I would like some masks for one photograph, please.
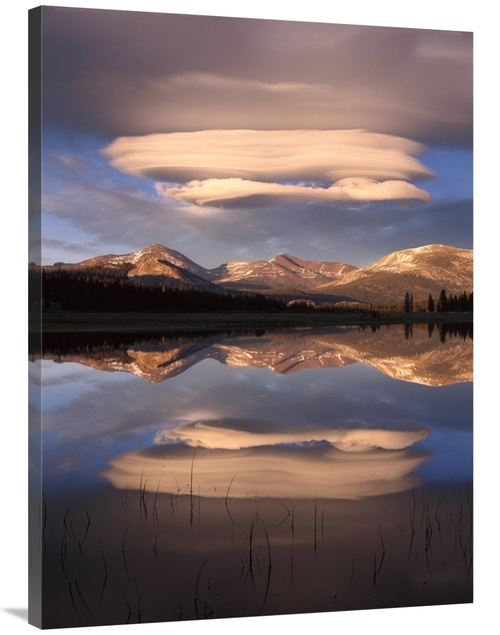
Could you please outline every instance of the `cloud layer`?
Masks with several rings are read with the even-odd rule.
[[[264,204],[272,198],[282,201],[308,201],[312,202],[345,201],[369,202],[395,200],[410,200],[424,202],[429,202],[433,199],[428,192],[413,185],[400,181],[388,181],[379,183],[371,179],[358,178],[360,179],[343,179],[331,187],[325,188],[308,186],[273,183],[264,183],[239,179],[211,179],[204,181],[191,181],[183,187],[174,187],[156,188],[166,196],[170,196],[180,201],[202,205],[208,204],[217,205],[232,201],[258,197],[260,202]]]
[[[71,248],[41,251],[45,262],[80,260],[101,253],[126,253],[157,241],[188,254],[206,267],[237,259],[268,259],[283,251],[310,260],[340,260],[363,266],[392,251],[437,242],[472,248],[473,33],[446,31],[114,11],[44,7],[43,56],[44,193],[44,237],[81,247],[79,258]],[[222,130],[234,136],[239,131],[261,131],[262,135],[288,133],[266,145],[267,163],[255,140],[257,155],[223,154],[210,145],[207,166],[191,148],[188,162],[172,164],[170,156],[152,150],[150,135],[173,143],[182,132],[193,142]],[[354,139],[354,131],[368,131],[389,138],[397,170],[387,163],[391,152],[381,144],[365,165],[349,163],[350,153],[330,149],[326,159],[309,136],[300,151],[294,134],[335,131]],[[411,208],[430,199],[435,199],[414,213],[401,213],[399,207]],[[421,163],[435,171],[437,179],[422,185],[430,172]],[[108,158],[124,161],[120,171],[110,166]],[[115,157],[98,153],[104,147],[112,147]],[[308,144],[316,152],[318,162],[306,154]],[[373,151],[364,135],[362,150]],[[86,242],[99,244],[92,252]]]
[[[109,138],[125,135],[224,128],[233,129],[366,128],[379,132],[395,134],[427,143],[472,144],[472,33],[293,22],[109,11],[89,11],[50,7],[44,9],[44,115],[46,123],[104,134]]]
[[[360,130],[208,130],[188,133],[157,134],[119,138],[102,150],[110,159],[112,165],[123,172],[166,182],[157,186],[157,193],[189,203],[202,204],[219,204],[251,197],[277,197],[281,199],[324,202],[329,201],[358,201],[413,200],[430,203],[431,195],[407,181],[432,178],[433,173],[416,158],[424,150],[420,144],[404,138]],[[188,182],[177,188],[172,182]]]

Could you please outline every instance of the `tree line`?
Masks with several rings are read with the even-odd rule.
[[[410,292],[406,292],[403,304],[403,309],[405,313],[411,313],[415,310],[433,312],[473,312],[473,293],[464,292],[458,295],[451,294],[447,295],[446,290],[443,288],[436,299],[430,293],[426,305],[421,301],[417,303],[414,301],[413,296]]]
[[[473,310],[473,294],[464,292],[459,295],[447,294],[444,288],[435,300],[430,293],[427,301],[415,300],[410,292],[405,293],[403,305],[376,305],[349,307],[331,305],[311,307],[308,303],[299,301],[289,307],[284,299],[272,298],[262,294],[218,292],[188,288],[173,287],[162,284],[148,285],[131,282],[127,277],[127,266],[119,270],[100,267],[83,270],[48,270],[31,264],[29,268],[29,306],[31,310],[46,309],[59,309],[68,311],[113,312],[228,312],[306,311],[359,312],[365,310],[373,313],[426,311],[431,312],[467,312]]]
[[[110,312],[144,312],[151,311],[162,312],[263,311],[282,310],[286,307],[283,302],[258,294],[222,294],[210,291],[187,288],[169,287],[161,284],[155,285],[142,285],[130,282],[125,275],[116,276],[115,272],[107,272],[103,270],[71,271],[66,270],[46,271],[29,267],[30,309],[39,309],[40,298],[44,298],[42,308],[49,309],[61,309],[71,311]]]

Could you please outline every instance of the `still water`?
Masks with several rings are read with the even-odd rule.
[[[179,620],[472,602],[472,326],[442,328],[422,326],[407,327],[308,329],[253,333],[207,333],[197,336],[47,337],[43,354],[32,350],[31,363],[42,383],[43,447],[43,623],[48,627]]]

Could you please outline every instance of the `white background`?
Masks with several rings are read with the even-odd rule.
[[[252,633],[256,629],[290,631],[310,629],[344,632],[354,635],[362,632],[412,635],[423,631],[432,635],[444,630],[455,635],[494,632],[498,625],[497,612],[500,564],[498,487],[500,483],[497,468],[500,419],[496,402],[496,358],[499,352],[493,317],[498,315],[498,246],[496,186],[498,182],[498,113],[499,54],[497,26],[490,0],[462,3],[451,0],[422,0],[410,3],[399,0],[352,0],[348,3],[313,0],[297,4],[258,0],[230,2],[220,0],[171,2],[127,0],[114,1],[97,0],[93,2],[50,2],[52,6],[137,10],[191,14],[213,15],[470,31],[474,31],[475,81],[474,211],[475,215],[475,428],[475,599],[472,605],[317,614],[215,621],[201,624],[195,622],[70,629],[63,632],[90,633],[150,633],[201,634]],[[0,412],[1,447],[0,516],[0,631],[10,634],[36,632],[18,612],[27,608],[27,334],[26,296],[27,232],[27,181],[28,9],[39,5],[21,0],[10,0],[2,9],[0,97],[0,185],[2,190],[0,244],[1,281],[0,310],[0,391],[3,406]]]

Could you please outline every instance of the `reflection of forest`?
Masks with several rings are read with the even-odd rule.
[[[232,367],[258,367],[270,369],[277,373],[285,374],[309,368],[339,367],[358,362],[369,364],[385,374],[396,379],[435,386],[472,381],[473,363],[472,323],[460,324],[387,326],[367,328],[290,329],[282,332],[224,333],[178,336],[163,336],[63,334],[44,335],[43,353],[35,342],[30,345],[31,360],[41,357],[59,362],[76,362],[104,371],[123,371],[138,375],[151,382],[157,383],[181,373],[204,359],[213,359]]]

